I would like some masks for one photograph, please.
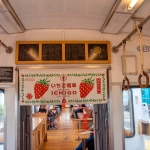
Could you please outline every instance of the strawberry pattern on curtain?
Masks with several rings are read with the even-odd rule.
[[[52,105],[65,103],[70,104],[84,104],[88,103],[90,104],[107,103],[107,73],[106,75],[107,70],[106,68],[98,69],[84,69],[78,68],[80,69],[19,69],[19,75],[20,97],[20,105],[43,105],[52,104]]]

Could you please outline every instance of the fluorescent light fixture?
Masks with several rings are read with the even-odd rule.
[[[131,2],[127,7],[128,10],[131,10],[137,2],[139,0],[132,0]]]

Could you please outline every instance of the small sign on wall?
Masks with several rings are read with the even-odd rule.
[[[142,48],[143,52],[150,52],[150,46],[142,45]],[[140,51],[140,46],[139,47],[138,45],[137,50]]]
[[[2,83],[6,82],[4,83],[13,82],[13,67],[0,67],[0,82],[4,82]]]
[[[137,63],[136,56],[134,55],[126,55],[126,72],[129,76],[130,73],[130,75],[137,74]],[[124,56],[121,56],[122,62],[122,73],[124,76],[125,69],[124,60]]]

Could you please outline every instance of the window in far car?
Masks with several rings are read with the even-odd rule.
[[[123,97],[122,99],[123,101],[123,107],[124,123],[124,128],[125,138],[129,138],[134,136],[135,132],[134,124],[134,120],[133,105],[132,90],[130,89],[126,90],[123,90],[123,95],[122,93]]]

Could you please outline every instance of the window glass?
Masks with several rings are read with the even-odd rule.
[[[150,88],[144,88],[146,89],[141,89],[142,97],[142,103],[147,103],[147,105],[150,105]]]
[[[145,121],[149,121],[150,115],[150,88],[144,88],[146,89],[141,89],[142,100],[142,104],[143,114],[142,119]]]
[[[4,143],[4,93],[1,89],[0,91],[0,142],[1,144]]]
[[[123,90],[123,104],[124,120],[124,127],[125,137],[132,137],[134,134],[134,122],[133,107],[133,103],[132,96],[130,88],[129,90]]]
[[[35,112],[34,106],[35,107],[34,105],[30,107],[32,107],[32,114],[36,113]]]

